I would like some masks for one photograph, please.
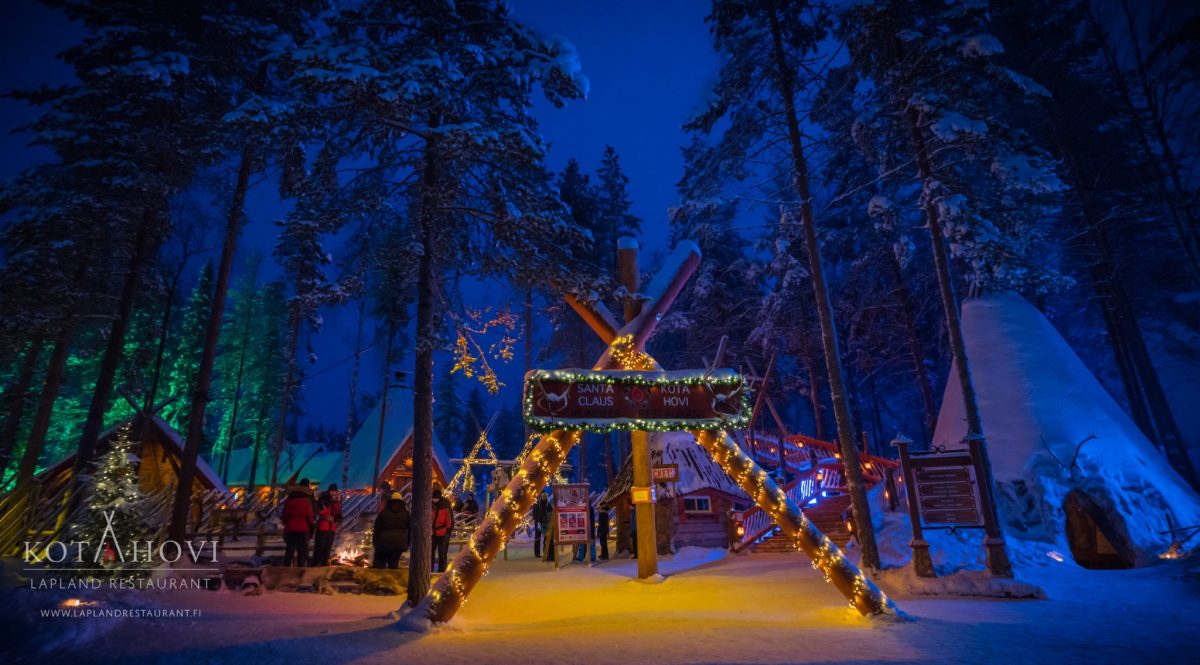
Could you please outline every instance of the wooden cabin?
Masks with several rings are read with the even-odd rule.
[[[322,490],[334,483],[344,492],[369,491],[372,487],[375,471],[376,452],[379,451],[379,482],[387,481],[393,488],[404,488],[411,482],[413,434],[411,397],[397,388],[389,395],[386,418],[380,404],[370,413],[351,440],[348,473],[345,466],[345,451],[328,449],[322,443],[296,443],[286,447],[279,461],[278,482],[285,484],[305,478]],[[247,487],[249,481],[251,449],[244,446],[232,452],[229,464],[228,485],[237,488]],[[455,473],[449,458],[435,435],[432,450],[434,481],[444,486]],[[271,483],[271,464],[260,461],[255,474],[255,486],[260,487]],[[381,419],[383,427],[381,439],[380,432]]]
[[[97,442],[93,458],[98,459],[108,452],[124,425],[130,425],[130,439],[134,444],[132,450],[138,459],[137,468],[140,491],[146,495],[158,493],[177,482],[179,470],[183,455],[184,437],[167,423],[157,416],[138,414],[131,419],[109,429],[102,433]],[[38,473],[35,479],[44,488],[60,486],[72,477],[76,453],[72,453]],[[228,491],[226,486],[204,459],[198,457],[193,482],[193,493],[208,490]]]
[[[656,514],[660,543],[666,536],[664,527],[671,526],[673,549],[689,546],[714,547],[728,547],[733,529],[731,510],[740,511],[752,506],[752,501],[708,454],[696,444],[691,434],[684,432],[651,434],[651,461],[653,466],[676,465],[679,479],[672,483],[656,483]],[[632,483],[632,459],[627,457],[611,485],[598,501],[598,505],[611,505],[616,512],[617,551],[624,552],[630,547],[628,522],[632,514],[629,494]]]

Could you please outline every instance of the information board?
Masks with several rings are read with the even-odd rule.
[[[564,484],[562,485],[553,485],[553,502],[555,511],[557,542],[562,545],[591,543],[591,526],[589,498],[589,484]]]
[[[910,488],[924,527],[935,528],[984,527],[983,505],[980,494],[978,478],[975,466],[969,454],[964,453],[938,453],[923,455],[911,455],[908,461],[912,468],[913,487]]]

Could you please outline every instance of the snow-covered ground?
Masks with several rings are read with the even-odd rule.
[[[137,594],[137,604],[202,610],[199,619],[89,619],[92,628],[84,630],[80,619],[41,619],[18,635],[7,635],[0,651],[18,649],[31,662],[286,663],[404,663],[471,664],[557,661],[567,663],[772,663],[852,661],[1054,663],[1192,662],[1200,632],[1200,561],[1193,559],[1126,571],[1091,571],[1049,558],[1018,557],[1019,577],[1046,590],[1046,601],[914,596],[886,580],[903,580],[904,573],[888,573],[884,586],[913,621],[904,624],[861,618],[800,554],[726,556],[720,551],[687,550],[661,566],[668,579],[659,585],[634,582],[634,561],[613,561],[591,568],[574,564],[557,571],[520,551],[508,562],[498,561],[453,622],[424,633],[402,632],[385,616],[399,604],[395,597],[273,592],[253,598],[227,592],[183,591]],[[53,634],[66,638],[48,654],[34,654],[20,639]],[[30,598],[50,598],[43,592],[26,591],[10,605],[28,613]],[[6,634],[22,622],[4,619]]]

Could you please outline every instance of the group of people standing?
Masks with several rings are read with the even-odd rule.
[[[314,497],[314,489],[308,479],[301,479],[297,485],[291,488],[285,501],[281,517],[283,525],[285,549],[284,566],[313,567],[325,566],[329,564],[336,532],[342,518],[342,513],[340,493],[336,484],[331,484],[327,490]],[[309,538],[314,539],[311,560],[309,554]]]
[[[406,502],[400,493],[391,491],[390,485],[384,482],[383,495],[387,497],[376,518],[373,531],[374,557],[373,565],[377,568],[398,569],[401,555],[411,547],[411,518]],[[432,544],[433,572],[443,572],[447,569],[449,547],[456,512],[478,513],[478,506],[473,497],[468,498],[464,505],[457,497],[454,505],[445,497],[441,488],[435,487],[432,492]]]
[[[336,484],[331,484],[327,490],[316,497],[309,479],[302,479],[290,489],[281,514],[283,526],[285,549],[283,565],[302,567],[329,565],[336,533],[342,519],[341,497]],[[401,556],[411,547],[411,517],[405,498],[385,481],[381,488],[381,504],[373,525],[373,568],[398,569]],[[468,497],[465,502],[456,497],[453,506],[440,487],[435,486],[432,492],[432,552],[434,572],[444,572],[448,565],[449,546],[456,513],[475,514],[479,509],[474,496]],[[309,539],[314,542],[310,557]]]

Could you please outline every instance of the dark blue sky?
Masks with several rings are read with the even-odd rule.
[[[516,17],[543,33],[563,35],[575,44],[591,85],[588,99],[559,110],[540,102],[536,112],[551,147],[549,166],[557,171],[573,156],[588,170],[595,169],[606,144],[616,147],[629,178],[635,213],[643,219],[643,238],[648,255],[664,251],[667,243],[666,209],[677,201],[674,185],[683,170],[679,148],[685,140],[679,126],[705,97],[717,63],[703,19],[709,3],[693,0],[563,2],[559,0],[511,0]],[[0,11],[0,91],[66,81],[70,71],[53,56],[79,38],[82,30],[31,0],[8,0]],[[319,359],[304,387],[309,420],[337,427],[344,426],[348,395],[349,363],[343,361],[352,353],[355,317],[351,307],[325,311],[325,329],[313,340]],[[23,136],[9,134],[9,130],[35,117],[35,111],[9,100],[0,100],[0,178],[7,178],[48,155],[44,151],[29,149]],[[250,195],[249,210],[251,221],[245,232],[241,254],[255,249],[270,257],[275,241],[274,221],[283,211],[272,183],[262,183]],[[501,372],[509,385],[493,403],[518,399],[521,366],[518,360]],[[378,391],[380,359],[372,353],[365,360],[360,392]],[[483,302],[499,303],[510,297],[500,285],[482,286],[473,296]],[[266,271],[269,278],[279,275],[273,265]]]

